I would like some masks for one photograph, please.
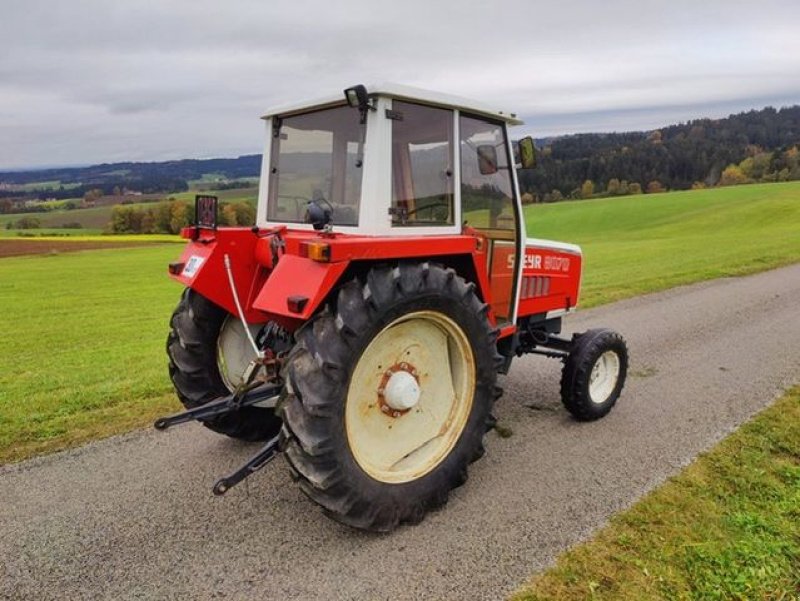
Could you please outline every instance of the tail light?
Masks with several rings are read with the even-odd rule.
[[[320,262],[326,262],[330,261],[330,245],[323,242],[303,242],[300,246],[300,256],[305,257]]]

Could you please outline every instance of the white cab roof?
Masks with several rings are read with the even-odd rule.
[[[383,96],[431,105],[457,109],[472,113],[490,117],[504,121],[511,125],[519,125],[524,122],[513,113],[498,110],[492,107],[470,99],[443,93],[402,85],[390,83],[384,83],[375,85],[366,85],[367,90],[370,95]],[[344,103],[344,95],[343,90],[339,94],[307,101],[290,103],[269,108],[265,113],[262,118],[266,119],[276,115],[286,115]]]

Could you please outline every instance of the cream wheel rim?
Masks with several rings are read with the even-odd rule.
[[[345,408],[345,418],[347,441],[357,463],[371,478],[388,483],[402,483],[418,479],[430,472],[449,455],[464,430],[472,408],[476,373],[474,356],[466,334],[452,319],[437,311],[421,311],[408,314],[395,320],[378,333],[358,359],[350,381]]]
[[[220,375],[225,385],[229,391],[234,392],[242,380],[242,375],[246,367],[257,356],[254,351],[245,332],[245,326],[240,319],[232,315],[227,315],[221,327],[217,342],[217,363]],[[249,324],[251,334],[255,337],[264,324]]]
[[[600,355],[594,365],[591,372],[589,382],[589,395],[593,403],[600,404],[604,403],[609,398],[616,386],[619,379],[620,371],[620,359],[616,352],[609,350]]]

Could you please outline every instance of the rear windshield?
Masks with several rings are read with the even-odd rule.
[[[311,201],[332,211],[332,224],[357,226],[362,177],[364,125],[360,124],[360,113],[347,105],[283,118],[275,117],[272,141],[267,219],[273,222],[304,223],[307,204]]]

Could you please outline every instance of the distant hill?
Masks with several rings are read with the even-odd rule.
[[[3,184],[7,187],[24,186],[33,193],[38,192],[37,183],[43,183],[40,196],[63,198],[82,196],[86,190],[98,188],[111,195],[115,187],[132,189],[144,193],[172,193],[188,190],[188,180],[200,179],[207,174],[214,174],[225,180],[247,177],[257,177],[260,172],[261,155],[247,155],[236,158],[189,159],[161,162],[131,162],[111,163],[89,166],[0,173],[0,194],[7,196],[13,195],[10,190],[3,190]],[[51,182],[60,182],[54,188]]]
[[[537,142],[541,147],[539,166],[534,170],[520,173],[521,189],[539,199],[555,200],[561,197],[586,197],[587,188],[602,194],[620,184],[637,186],[646,191],[652,182],[665,189],[685,189],[702,185],[711,186],[719,184],[726,167],[751,159],[758,163],[757,169],[743,175],[747,181],[771,181],[777,179],[800,179],[800,167],[786,153],[800,142],[800,105],[777,110],[771,107],[741,113],[722,119],[700,119],[647,132],[595,134],[591,133],[544,139]],[[162,162],[127,162],[78,167],[0,173],[0,196],[53,197],[57,198],[80,197],[88,190],[98,188],[111,195],[116,187],[146,193],[172,193],[187,190],[188,182],[212,174],[223,180],[260,176],[261,154],[235,158],[191,159]],[[318,164],[322,157],[314,156],[314,162]]]
[[[725,168],[760,155],[760,160],[768,163],[755,180],[761,182],[765,173],[778,174],[788,166],[787,179],[800,179],[800,173],[792,174],[792,165],[785,164],[784,153],[800,143],[800,105],[777,110],[771,107],[732,115],[723,119],[700,119],[647,132],[581,134],[549,139],[539,143],[542,147],[538,169],[520,173],[521,189],[541,195],[557,190],[564,196],[575,196],[585,182],[590,179],[596,191],[606,191],[612,179],[638,184],[645,190],[652,181],[667,189],[686,189],[700,185],[711,186],[719,184]]]

